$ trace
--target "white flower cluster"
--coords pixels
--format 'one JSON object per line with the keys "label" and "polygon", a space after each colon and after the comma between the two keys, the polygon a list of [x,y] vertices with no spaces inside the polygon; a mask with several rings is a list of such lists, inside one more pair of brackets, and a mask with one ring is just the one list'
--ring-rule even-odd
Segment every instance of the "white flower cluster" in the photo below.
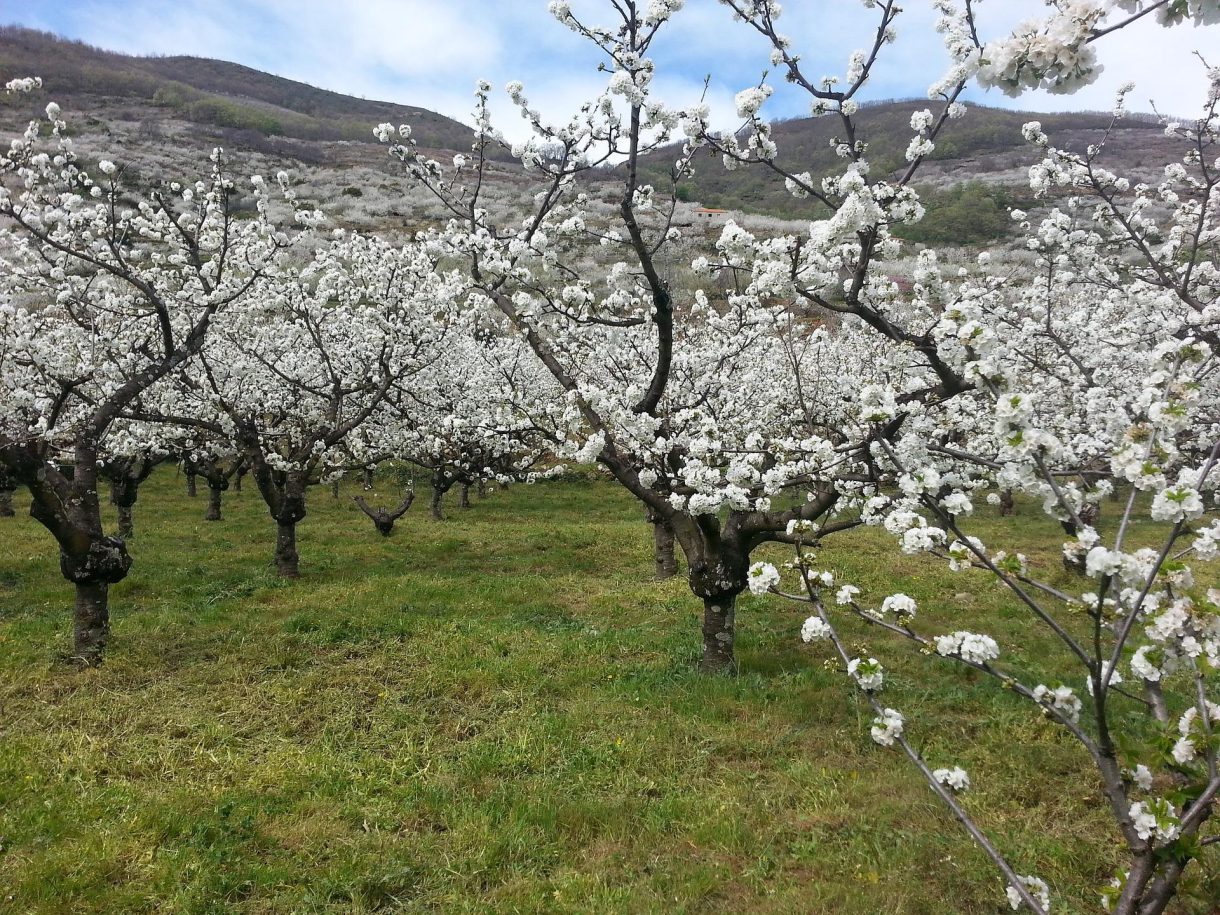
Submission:
{"label": "white flower cluster", "polygon": [[1071,688],[1064,685],[1052,689],[1040,684],[1032,691],[1035,699],[1057,712],[1072,723],[1078,722],[1083,703]]}
{"label": "white flower cluster", "polygon": [[806,619],[802,625],[800,634],[803,642],[808,643],[829,638],[832,629],[819,616],[811,616]]}
{"label": "white flower cluster", "polygon": [[960,767],[956,766],[951,768],[942,768],[934,770],[932,774],[936,781],[956,792],[962,792],[968,790],[971,784],[968,774]]}
{"label": "white flower cluster", "polygon": [[781,580],[781,575],[775,566],[766,562],[753,563],[748,572],[748,586],[752,593],[761,595],[778,586]]}
{"label": "white flower cluster", "polygon": [[[1032,895],[1044,911],[1050,911],[1049,886],[1043,879],[1031,875],[1018,876],[1024,889]],[[1020,894],[1016,888],[1010,885],[1006,889],[1006,897],[1011,908],[1015,911],[1021,908],[1024,903]]]}
{"label": "white flower cluster", "polygon": [[1155,798],[1148,801],[1135,802],[1130,806],[1129,815],[1135,832],[1142,839],[1159,843],[1165,843],[1173,840],[1178,835],[1179,827],[1178,815],[1172,804],[1162,798]]}
{"label": "white flower cluster", "polygon": [[884,670],[876,658],[863,659],[855,658],[848,662],[847,671],[861,689],[867,692],[877,692],[883,687],[884,679]]}
{"label": "white flower cluster", "polygon": [[[41,77],[24,77],[10,80],[5,83],[5,91],[10,94],[23,93],[29,93],[41,88],[43,84]],[[52,121],[57,119],[48,115]]]}
{"label": "white flower cluster", "polygon": [[897,739],[902,736],[904,728],[904,718],[899,712],[891,708],[884,708],[880,716],[874,719],[871,729],[871,738],[881,746],[891,747]]}
{"label": "white flower cluster", "polygon": [[995,660],[999,657],[999,649],[997,643],[990,636],[964,631],[959,631],[951,634],[935,637],[936,652],[945,657],[958,657],[969,663],[983,665]]}

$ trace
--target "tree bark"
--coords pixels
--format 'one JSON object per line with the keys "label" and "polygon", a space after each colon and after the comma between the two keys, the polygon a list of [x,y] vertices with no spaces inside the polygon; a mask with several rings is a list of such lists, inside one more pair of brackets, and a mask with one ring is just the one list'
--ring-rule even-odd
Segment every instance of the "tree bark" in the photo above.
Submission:
{"label": "tree bark", "polygon": [[280,577],[291,578],[299,578],[299,556],[296,546],[296,521],[277,521],[277,537],[275,555],[277,573]]}
{"label": "tree bark", "polygon": [[487,497],[487,483],[486,479],[480,478],[477,485],[477,494],[480,499]]}
{"label": "tree bark", "polygon": [[374,487],[374,469],[366,467],[363,472],[362,484],[364,491],[371,491]]}
{"label": "tree bark", "polygon": [[735,671],[736,663],[734,653],[735,627],[735,605],[736,595],[725,594],[714,597],[704,598],[704,613],[702,629],[703,637],[703,652],[700,668],[707,673],[729,673]]}
{"label": "tree bark", "polygon": [[75,591],[74,624],[74,658],[88,666],[95,667],[100,665],[109,636],[108,585],[105,581],[76,582]]}
{"label": "tree bark", "polygon": [[196,478],[196,474],[192,471],[188,470],[186,473],[186,492],[189,497],[196,497],[197,493]]}
{"label": "tree bark", "polygon": [[332,498],[338,499],[340,494],[340,479],[335,479],[331,485],[331,490]]}
{"label": "tree bark", "polygon": [[1000,494],[1000,500],[999,504],[1001,517],[1013,515],[1015,508],[1015,500],[1011,489],[1005,489]]}
{"label": "tree bark", "polygon": [[655,573],[657,580],[664,580],[674,577],[677,573],[677,563],[675,553],[675,536],[671,527],[663,520],[658,518],[652,522],[654,542]]}
{"label": "tree bark", "polygon": [[17,484],[17,480],[4,464],[0,463],[0,517],[14,517],[15,513],[13,507],[13,497]]}
{"label": "tree bark", "polygon": [[223,487],[212,485],[209,481],[208,504],[204,517],[204,521],[218,521],[222,520],[222,507]]}
{"label": "tree bark", "polygon": [[242,481],[244,476],[247,471],[244,469],[238,469],[234,478],[233,488],[236,493],[241,493],[242,489]]}
{"label": "tree bark", "polygon": [[459,506],[462,509],[471,509],[470,494],[470,485],[465,483],[461,484]]}
{"label": "tree bark", "polygon": [[133,508],[132,504],[120,504],[117,506],[118,524],[118,531],[119,535],[123,540],[128,541],[134,539]]}
{"label": "tree bark", "polygon": [[28,488],[31,498],[30,515],[54,536],[59,546],[61,574],[77,589],[74,611],[74,657],[90,665],[100,664],[109,633],[108,586],[124,579],[133,562],[122,539],[104,535],[97,488],[98,480],[97,450],[88,439],[76,443],[72,477],[46,460],[43,453],[33,448],[16,454],[15,476]]}
{"label": "tree bark", "polygon": [[432,488],[430,504],[430,512],[433,519],[438,521],[443,520],[442,507],[442,501],[445,490],[435,485]]}

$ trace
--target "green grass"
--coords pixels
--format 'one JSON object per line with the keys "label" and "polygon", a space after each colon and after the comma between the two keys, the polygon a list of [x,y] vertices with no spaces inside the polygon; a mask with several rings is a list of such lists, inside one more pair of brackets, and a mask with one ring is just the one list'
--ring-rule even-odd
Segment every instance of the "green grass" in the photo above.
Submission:
{"label": "green grass", "polygon": [[[283,583],[270,573],[274,528],[252,488],[227,498],[225,522],[208,524],[170,470],[147,483],[136,508],[135,568],[112,592],[114,639],[104,668],[79,672],[54,660],[68,645],[70,599],[47,534],[26,516],[0,522],[0,911],[27,913],[674,912],[997,913],[1005,910],[1002,883],[901,757],[869,741],[870,712],[824,664],[826,649],[799,645],[800,606],[745,596],[740,613],[740,677],[710,678],[696,674],[698,608],[683,581],[651,582],[650,536],[633,502],[609,484],[549,484],[500,492],[439,524],[415,508],[384,541],[349,501],[317,490],[300,532],[303,578]],[[887,700],[908,714],[908,731],[935,764],[962,764],[977,784],[965,799],[1021,870],[1050,880],[1057,912],[1089,912],[1114,863],[1113,837],[1082,756],[1058,730],[988,683],[858,629],[848,630],[892,670]],[[933,621],[992,632],[1013,661],[1055,677],[1055,653],[1016,605],[982,578],[958,577],[893,551],[874,531],[843,536],[823,557],[874,599],[899,588],[921,600]],[[1203,865],[1180,912],[1202,913],[1215,886],[1216,856]],[[1061,537],[1027,511],[1019,524],[1037,526],[1051,567]]]}

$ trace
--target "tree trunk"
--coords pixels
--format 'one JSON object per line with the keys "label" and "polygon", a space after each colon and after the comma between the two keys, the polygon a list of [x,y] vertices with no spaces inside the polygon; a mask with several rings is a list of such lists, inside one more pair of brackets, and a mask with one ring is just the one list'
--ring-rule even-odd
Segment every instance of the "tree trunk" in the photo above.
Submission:
{"label": "tree trunk", "polygon": [[470,495],[470,485],[465,483],[461,485],[459,507],[462,509],[467,509],[471,508]]}
{"label": "tree trunk", "polygon": [[222,520],[222,502],[223,488],[209,484],[208,504],[204,517],[204,521],[218,521]]}
{"label": "tree trunk", "polygon": [[1001,516],[1009,516],[1013,514],[1015,509],[1015,500],[1011,489],[1005,489],[1000,494],[1000,501],[999,503]]}
{"label": "tree trunk", "polygon": [[432,489],[430,504],[431,517],[438,521],[443,519],[442,508],[442,499],[444,494],[444,490],[434,485]]}
{"label": "tree trunk", "polygon": [[299,557],[296,546],[296,522],[277,522],[277,537],[275,555],[277,573],[280,577],[291,578],[299,578]]}
{"label": "tree trunk", "polygon": [[340,494],[340,479],[335,479],[331,485],[332,498],[338,499]]}
{"label": "tree trunk", "polygon": [[118,522],[118,531],[119,535],[123,540],[128,541],[134,539],[133,508],[132,504],[120,504],[117,506]]}
{"label": "tree trunk", "polygon": [[104,650],[109,636],[108,585],[105,581],[76,582],[75,588],[74,627],[74,657],[88,666],[96,667],[101,664]]}
{"label": "tree trunk", "polygon": [[239,470],[234,477],[233,488],[236,493],[241,493],[242,489],[242,481],[246,471],[244,470]]}
{"label": "tree trunk", "polygon": [[60,572],[77,589],[74,610],[74,656],[91,665],[100,664],[108,636],[108,586],[123,579],[133,564],[123,539],[104,535],[97,486],[97,453],[91,441],[78,441],[75,449],[74,474],[71,478],[36,452],[17,468],[19,479],[28,489],[31,497],[30,516],[48,529],[59,545]]}
{"label": "tree trunk", "polygon": [[371,491],[374,487],[374,468],[365,468],[363,472],[362,486],[365,491]]}
{"label": "tree trunk", "polygon": [[480,499],[487,497],[487,483],[486,479],[480,478],[477,485],[477,494]]}
{"label": "tree trunk", "polygon": [[0,517],[15,517],[15,512],[13,506],[13,490],[0,490]]}
{"label": "tree trunk", "polygon": [[674,577],[677,573],[677,563],[675,553],[675,536],[671,527],[660,518],[652,522],[654,542],[655,573],[657,580],[664,580]]}
{"label": "tree trunk", "polygon": [[197,493],[196,478],[196,474],[192,471],[186,471],[186,492],[189,497],[196,497]]}
{"label": "tree trunk", "polygon": [[736,595],[720,595],[715,598],[704,598],[704,615],[702,628],[703,638],[703,654],[700,667],[702,671],[709,673],[729,673],[734,671],[736,664],[734,654],[735,620],[735,605]]}

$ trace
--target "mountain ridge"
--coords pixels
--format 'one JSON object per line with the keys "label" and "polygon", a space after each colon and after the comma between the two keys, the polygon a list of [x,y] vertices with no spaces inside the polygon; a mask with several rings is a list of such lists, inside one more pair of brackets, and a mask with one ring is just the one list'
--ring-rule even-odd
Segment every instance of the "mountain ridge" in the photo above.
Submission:
{"label": "mountain ridge", "polygon": [[[48,97],[82,117],[99,153],[107,142],[119,141],[127,152],[164,150],[166,135],[190,148],[224,147],[321,168],[350,201],[361,196],[353,168],[372,168],[383,175],[393,170],[384,153],[374,154],[373,125],[383,122],[411,124],[415,138],[430,156],[470,151],[472,127],[421,106],[357,98],[226,61],[192,56],[130,56],[18,26],[0,26],[0,77],[41,76],[45,87],[37,99],[0,95],[0,114],[7,129],[39,115]],[[933,203],[914,240],[971,244],[997,239],[1009,232],[1008,208],[1027,205],[1029,168],[1040,152],[1022,139],[1021,125],[1039,119],[1055,144],[1080,152],[1109,134],[1108,167],[1139,180],[1156,181],[1159,166],[1178,155],[1152,115],[1130,115],[1114,129],[1109,112],[1037,113],[972,104],[965,118],[949,122],[917,178],[920,194]],[[727,170],[715,159],[700,158],[695,175],[678,186],[679,196],[688,203],[783,218],[816,218],[825,214],[811,201],[792,198],[779,175],[762,168]],[[932,105],[926,100],[888,100],[863,104],[855,120],[875,177],[894,175],[904,169],[912,112]],[[840,121],[835,117],[781,119],[773,124],[773,136],[779,148],[778,165],[791,172],[810,172],[816,180],[842,169],[843,162],[834,152]],[[665,189],[676,146],[653,152],[642,164],[642,179]],[[511,195],[520,196],[527,178],[505,152],[498,154],[494,178]],[[608,168],[586,177],[613,196],[610,184],[622,174]],[[409,216],[392,211],[393,218],[413,224]]]}
{"label": "mountain ridge", "polygon": [[252,130],[267,136],[281,136],[302,140],[343,140],[375,143],[370,127],[378,122],[410,123],[420,144],[428,148],[457,149],[469,147],[470,126],[423,107],[358,98],[268,73],[238,63],[187,55],[137,56],[106,50],[44,32],[13,25],[0,26],[0,71],[6,77],[34,75],[41,77],[47,94],[70,102],[78,97],[99,96],[145,103],[183,120],[215,127]]}

